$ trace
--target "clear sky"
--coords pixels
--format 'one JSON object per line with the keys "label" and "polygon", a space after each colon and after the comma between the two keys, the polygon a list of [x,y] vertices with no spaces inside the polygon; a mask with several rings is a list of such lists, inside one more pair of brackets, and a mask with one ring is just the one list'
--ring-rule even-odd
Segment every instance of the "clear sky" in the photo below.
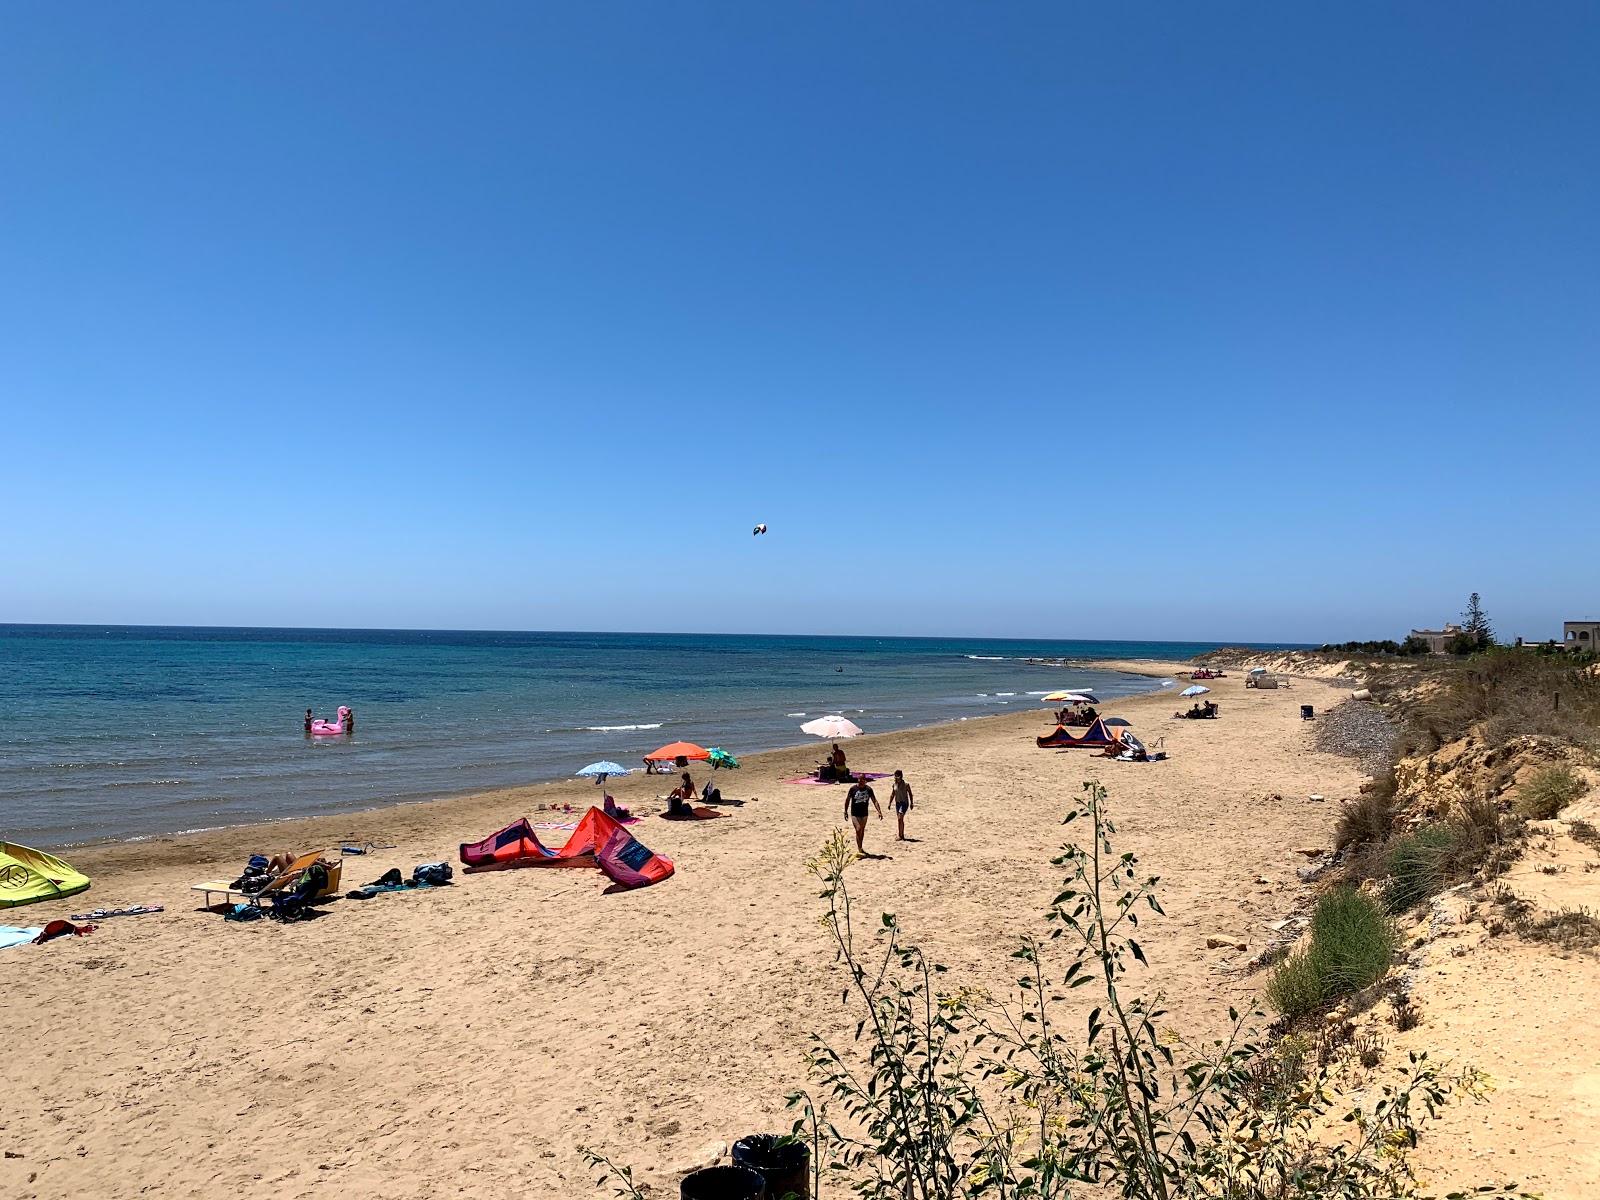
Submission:
{"label": "clear sky", "polygon": [[1310,641],[1389,636],[1454,617],[1477,589],[1501,635],[1558,636],[1561,619],[1600,612],[1600,7],[1592,3],[1155,4],[725,3],[203,3],[8,5],[0,55],[0,621],[877,633]]}

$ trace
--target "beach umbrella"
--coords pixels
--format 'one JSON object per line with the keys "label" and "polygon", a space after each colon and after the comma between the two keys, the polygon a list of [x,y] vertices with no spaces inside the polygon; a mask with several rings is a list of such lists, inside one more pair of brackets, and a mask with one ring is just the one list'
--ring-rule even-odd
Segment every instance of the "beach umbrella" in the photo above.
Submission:
{"label": "beach umbrella", "polygon": [[741,766],[735,757],[719,747],[714,747],[708,750],[708,758],[713,769],[721,768],[732,769],[737,769]]}
{"label": "beach umbrella", "polygon": [[840,715],[828,715],[803,724],[801,730],[815,737],[826,739],[848,738],[862,734],[862,728]]}
{"label": "beach umbrella", "polygon": [[608,760],[593,763],[574,773],[580,777],[594,777],[597,785],[603,784],[606,778],[612,775],[625,776],[631,773],[630,769]]}
{"label": "beach umbrella", "polygon": [[1131,727],[1130,722],[1121,718],[1111,717],[1101,718],[1101,724],[1106,727]]}
{"label": "beach umbrella", "polygon": [[1100,702],[1091,692],[1084,691],[1057,691],[1045,695],[1042,699],[1048,702],[1089,703],[1093,704]]}
{"label": "beach umbrella", "polygon": [[676,760],[679,756],[690,760],[707,760],[711,754],[708,750],[692,743],[680,741],[663,746],[643,757],[650,761]]}
{"label": "beach umbrella", "polygon": [[1248,674],[1253,675],[1261,675],[1267,673],[1266,668],[1261,667],[1257,667],[1249,670]]}
{"label": "beach umbrella", "polygon": [[1198,685],[1194,685],[1181,691],[1179,696],[1186,697],[1193,697],[1209,693],[1210,689],[1204,686]]}

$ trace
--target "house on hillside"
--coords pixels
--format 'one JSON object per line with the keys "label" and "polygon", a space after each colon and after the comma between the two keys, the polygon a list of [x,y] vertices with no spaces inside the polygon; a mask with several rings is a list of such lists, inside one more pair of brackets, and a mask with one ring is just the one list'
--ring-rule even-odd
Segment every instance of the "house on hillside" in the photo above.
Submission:
{"label": "house on hillside", "polygon": [[1439,655],[1447,654],[1450,641],[1463,631],[1458,625],[1446,622],[1441,630],[1432,631],[1415,629],[1411,630],[1410,636],[1421,639],[1428,644],[1430,654]]}
{"label": "house on hillside", "polygon": [[1563,628],[1563,647],[1570,650],[1591,651],[1600,650],[1600,621],[1565,621]]}

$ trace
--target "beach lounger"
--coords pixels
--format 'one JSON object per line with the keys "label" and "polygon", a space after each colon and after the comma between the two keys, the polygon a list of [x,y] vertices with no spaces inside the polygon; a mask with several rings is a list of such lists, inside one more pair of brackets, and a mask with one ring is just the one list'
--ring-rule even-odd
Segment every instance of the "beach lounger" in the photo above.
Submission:
{"label": "beach lounger", "polygon": [[[214,881],[192,885],[191,889],[205,894],[205,907],[209,908],[220,903],[237,904],[241,903],[258,905],[262,898],[290,890],[303,871],[325,855],[321,850],[302,856],[293,863],[275,880],[258,893],[249,893],[234,888],[231,881]],[[342,862],[336,857],[328,866],[328,884],[312,899],[321,899],[338,893],[342,871]],[[213,901],[213,894],[219,898]]]}

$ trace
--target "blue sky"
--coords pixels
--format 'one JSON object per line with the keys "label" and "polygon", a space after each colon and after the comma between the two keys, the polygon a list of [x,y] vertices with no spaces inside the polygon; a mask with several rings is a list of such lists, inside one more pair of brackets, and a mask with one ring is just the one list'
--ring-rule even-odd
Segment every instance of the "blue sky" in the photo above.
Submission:
{"label": "blue sky", "polygon": [[1595,454],[1600,442],[1600,9],[1591,4],[1103,5],[488,3],[339,3],[14,6],[0,42],[0,621],[886,633],[1307,641],[1390,635],[1454,616],[1477,589],[1502,635],[1558,636],[1561,619],[1600,611]]}

